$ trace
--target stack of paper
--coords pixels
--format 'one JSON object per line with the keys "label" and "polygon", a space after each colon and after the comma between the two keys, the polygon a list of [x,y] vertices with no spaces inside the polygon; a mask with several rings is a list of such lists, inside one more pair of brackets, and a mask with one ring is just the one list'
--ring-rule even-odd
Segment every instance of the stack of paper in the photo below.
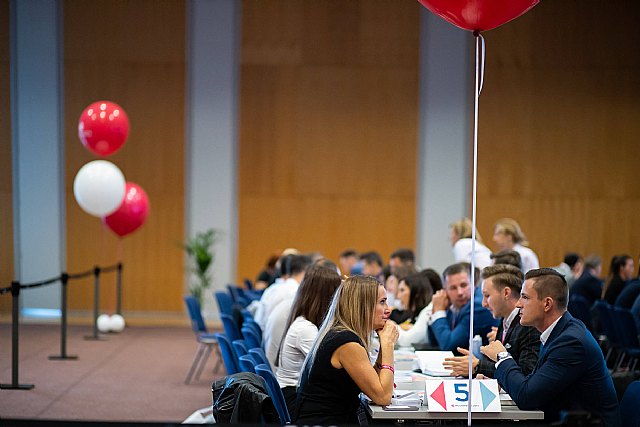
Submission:
{"label": "stack of paper", "polygon": [[394,392],[394,395],[392,399],[392,405],[422,406],[422,399],[421,395],[424,396],[424,391],[417,391],[396,389]]}
{"label": "stack of paper", "polygon": [[453,353],[450,351],[416,351],[416,355],[418,358],[418,362],[422,373],[432,376],[450,376],[451,371],[444,368],[443,363],[445,358],[453,357]]}

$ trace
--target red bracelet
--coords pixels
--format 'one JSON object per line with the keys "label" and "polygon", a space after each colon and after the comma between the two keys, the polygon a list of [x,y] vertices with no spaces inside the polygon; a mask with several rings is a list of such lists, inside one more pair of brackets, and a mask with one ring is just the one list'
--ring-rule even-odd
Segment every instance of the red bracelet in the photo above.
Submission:
{"label": "red bracelet", "polygon": [[382,364],[378,364],[379,369],[387,369],[391,371],[393,373],[395,373],[394,367],[390,365]]}

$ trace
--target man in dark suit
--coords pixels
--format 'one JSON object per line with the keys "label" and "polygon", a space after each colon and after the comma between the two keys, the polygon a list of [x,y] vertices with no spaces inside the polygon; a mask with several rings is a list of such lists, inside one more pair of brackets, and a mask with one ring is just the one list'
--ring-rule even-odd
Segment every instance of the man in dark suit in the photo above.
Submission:
{"label": "man in dark suit", "polygon": [[430,342],[438,345],[441,350],[455,350],[459,347],[468,348],[469,339],[471,295],[474,294],[474,335],[480,335],[486,344],[486,335],[490,332],[492,327],[497,324],[488,310],[482,306],[481,300],[482,295],[478,287],[473,293],[470,285],[471,269],[470,263],[462,262],[447,267],[443,273],[445,289],[437,291],[432,298],[433,309],[429,329],[431,336]]}
{"label": "man in dark suit", "polygon": [[583,273],[574,283],[570,290],[570,298],[580,295],[586,299],[589,306],[592,306],[595,301],[601,299],[603,284],[602,280],[599,278],[602,270],[602,262],[600,257],[595,255],[590,255],[585,260]]}
{"label": "man in dark suit", "polygon": [[[487,267],[482,272],[482,292],[483,296],[482,305],[492,313],[493,317],[500,320],[500,325],[495,334],[495,339],[501,341],[520,367],[523,373],[527,375],[532,372],[537,362],[540,345],[540,332],[533,327],[521,325],[519,311],[516,305],[519,298],[524,275],[520,269],[511,265],[499,264]],[[469,351],[459,347],[458,351],[464,355],[445,359],[444,367],[452,370],[452,375],[459,376],[468,376],[468,363]],[[495,363],[484,355],[480,360],[473,356],[473,374],[482,374],[493,379],[495,371]]]}
{"label": "man in dark suit", "polygon": [[495,377],[512,398],[519,408],[526,410],[539,409],[545,412],[545,422],[559,419],[561,411],[586,411],[599,418],[606,427],[621,427],[617,396],[601,350],[593,337],[581,321],[575,319],[567,312],[568,288],[564,277],[553,269],[543,268],[529,271],[526,276],[517,306],[520,310],[522,325],[533,326],[541,332],[541,348],[538,361],[532,373],[526,376],[504,346],[497,340],[481,348],[482,353],[496,362]]}

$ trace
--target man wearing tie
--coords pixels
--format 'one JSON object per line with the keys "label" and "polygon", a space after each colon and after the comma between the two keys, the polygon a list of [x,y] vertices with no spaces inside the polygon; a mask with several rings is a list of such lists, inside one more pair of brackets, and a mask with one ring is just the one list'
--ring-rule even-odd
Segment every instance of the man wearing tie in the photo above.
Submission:
{"label": "man wearing tie", "polygon": [[[482,305],[492,313],[493,317],[501,321],[496,333],[496,339],[502,342],[506,350],[510,353],[525,375],[532,372],[537,362],[540,345],[540,332],[533,327],[521,325],[519,310],[516,305],[519,298],[524,275],[520,269],[510,265],[500,264],[486,267],[482,272],[482,292],[483,296]],[[459,376],[468,376],[468,363],[469,351],[458,347],[458,351],[464,355],[445,359],[444,366],[452,371],[452,375]],[[495,363],[485,356],[480,359],[473,357],[473,372],[493,379],[495,371]]]}
{"label": "man wearing tie", "polygon": [[522,325],[535,327],[540,333],[541,348],[538,361],[531,375],[526,376],[505,347],[497,340],[481,348],[482,353],[496,362],[495,377],[512,398],[519,408],[526,410],[541,409],[545,414],[545,422],[559,419],[561,411],[586,411],[601,419],[606,427],[616,427],[621,425],[617,396],[601,350],[593,337],[582,322],[574,318],[567,311],[568,287],[564,277],[553,269],[543,268],[531,270],[526,274],[519,301],[516,305],[520,310]]}
{"label": "man wearing tie", "polygon": [[431,344],[435,340],[441,350],[455,350],[459,347],[468,348],[470,321],[470,299],[474,294],[474,335],[485,337],[496,323],[489,311],[481,306],[482,295],[478,288],[472,292],[470,284],[471,267],[469,263],[461,262],[447,267],[443,273],[445,289],[437,291],[432,298],[433,313],[430,319],[429,331],[432,335]]}

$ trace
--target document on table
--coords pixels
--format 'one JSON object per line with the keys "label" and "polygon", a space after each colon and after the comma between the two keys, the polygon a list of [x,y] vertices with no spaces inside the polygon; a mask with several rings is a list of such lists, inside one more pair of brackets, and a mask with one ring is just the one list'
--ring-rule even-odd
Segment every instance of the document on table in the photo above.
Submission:
{"label": "document on table", "polygon": [[416,351],[415,353],[418,358],[419,365],[422,373],[432,376],[450,376],[451,372],[443,367],[444,358],[453,357],[453,352],[449,351]]}

